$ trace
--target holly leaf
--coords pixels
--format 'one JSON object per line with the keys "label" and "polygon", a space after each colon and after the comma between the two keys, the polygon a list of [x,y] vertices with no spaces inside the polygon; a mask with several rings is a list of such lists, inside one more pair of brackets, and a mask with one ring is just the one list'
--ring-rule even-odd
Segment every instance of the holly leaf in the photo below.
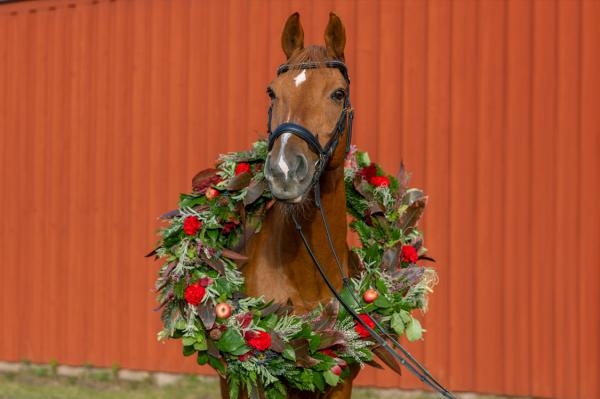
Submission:
{"label": "holly leaf", "polygon": [[398,374],[401,375],[401,370],[400,366],[395,358],[387,352],[387,350],[380,346],[378,346],[372,350],[374,354],[380,358],[385,364]]}

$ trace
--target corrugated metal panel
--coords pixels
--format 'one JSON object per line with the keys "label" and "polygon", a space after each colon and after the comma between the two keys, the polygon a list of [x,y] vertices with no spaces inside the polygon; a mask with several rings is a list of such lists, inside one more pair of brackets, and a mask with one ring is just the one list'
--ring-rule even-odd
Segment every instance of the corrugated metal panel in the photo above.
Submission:
{"label": "corrugated metal panel", "polygon": [[[455,390],[566,398],[596,398],[600,396],[600,311],[600,206],[600,1],[391,1],[260,2],[138,1],[56,1],[23,2],[0,6],[0,140],[3,222],[0,231],[3,258],[0,288],[0,359],[104,365],[117,363],[126,368],[197,372],[193,359],[182,359],[177,343],[157,344],[154,336],[159,327],[151,288],[158,265],[141,258],[155,241],[156,216],[174,206],[177,193],[187,190],[193,173],[211,164],[218,153],[245,148],[265,131],[267,101],[263,91],[283,58],[278,37],[287,15],[300,10],[308,42],[321,42],[328,11],[335,10],[347,25],[348,57],[356,115],[356,143],[391,171],[403,160],[414,173],[413,182],[430,193],[430,203],[425,223],[429,247],[439,264],[440,284],[432,298],[425,342],[406,345],[443,381]],[[365,369],[358,383],[385,386],[421,387],[414,378]]]}

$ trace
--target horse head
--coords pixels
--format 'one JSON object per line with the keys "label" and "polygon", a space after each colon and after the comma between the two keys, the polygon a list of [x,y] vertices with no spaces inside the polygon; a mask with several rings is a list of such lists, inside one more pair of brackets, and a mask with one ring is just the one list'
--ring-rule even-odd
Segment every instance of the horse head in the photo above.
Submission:
{"label": "horse head", "polygon": [[[287,60],[279,69],[277,77],[269,85],[267,92],[271,99],[269,114],[269,152],[266,160],[264,172],[272,193],[277,200],[293,204],[302,203],[324,171],[343,167],[345,152],[350,139],[352,112],[349,99],[349,81],[344,62],[345,28],[337,15],[331,13],[325,32],[325,46],[311,46],[304,48],[304,35],[298,12],[288,18],[283,31],[281,41]],[[342,141],[347,145],[337,145]]]}

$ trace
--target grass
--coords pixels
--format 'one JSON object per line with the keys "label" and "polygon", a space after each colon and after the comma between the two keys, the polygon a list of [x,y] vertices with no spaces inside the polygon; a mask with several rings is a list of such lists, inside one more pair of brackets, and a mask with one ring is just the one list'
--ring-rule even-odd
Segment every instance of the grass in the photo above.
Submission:
{"label": "grass", "polygon": [[[57,375],[56,367],[51,364],[49,366],[35,367],[28,367],[18,373],[0,373],[0,399],[143,399],[207,399],[220,398],[219,385],[216,378],[187,375],[174,384],[159,387],[149,379],[145,381],[124,381],[115,378],[116,374],[113,370],[95,370],[89,367],[80,377],[70,377]],[[438,397],[432,394],[415,392],[403,392],[395,390],[386,390],[355,388],[353,394],[353,399],[433,399]],[[497,396],[479,396],[469,395],[469,399],[504,399]]]}

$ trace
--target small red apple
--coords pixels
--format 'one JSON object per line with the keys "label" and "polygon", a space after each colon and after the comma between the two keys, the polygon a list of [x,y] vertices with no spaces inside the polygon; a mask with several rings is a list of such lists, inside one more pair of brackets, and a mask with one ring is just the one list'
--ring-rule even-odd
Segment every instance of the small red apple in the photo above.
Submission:
{"label": "small red apple", "polygon": [[230,305],[226,303],[220,303],[216,305],[215,309],[215,313],[217,317],[221,319],[225,319],[229,317],[232,313],[232,309]]}
{"label": "small red apple", "polygon": [[212,199],[218,196],[220,193],[219,191],[211,187],[210,187],[206,190],[205,195],[208,199]]}
{"label": "small red apple", "polygon": [[378,298],[379,294],[376,290],[371,288],[371,289],[366,290],[363,295],[363,298],[366,303],[371,303],[374,301]]}
{"label": "small red apple", "polygon": [[337,364],[332,367],[331,367],[330,371],[334,374],[338,376],[340,376],[342,372],[342,368],[338,365]]}

